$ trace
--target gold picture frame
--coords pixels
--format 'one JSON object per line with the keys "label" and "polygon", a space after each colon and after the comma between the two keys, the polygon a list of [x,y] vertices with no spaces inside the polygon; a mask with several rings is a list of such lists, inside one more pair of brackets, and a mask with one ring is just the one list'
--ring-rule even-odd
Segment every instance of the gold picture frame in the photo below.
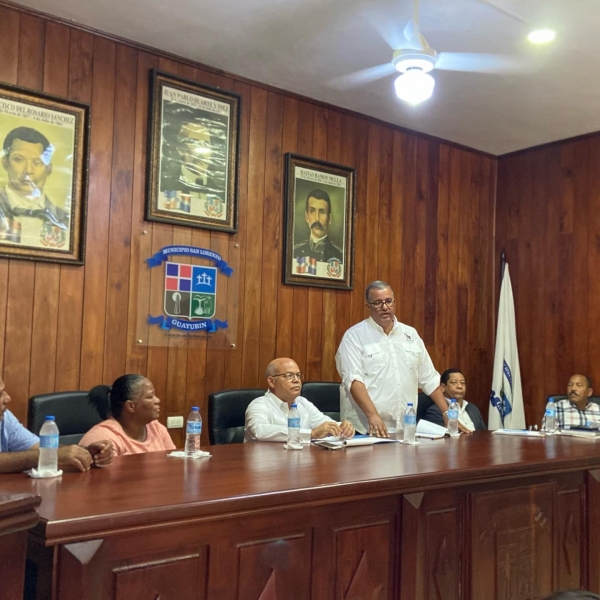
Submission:
{"label": "gold picture frame", "polygon": [[283,284],[353,290],[354,237],[355,217],[355,169],[295,154],[287,153],[285,165],[285,230]]}
{"label": "gold picture frame", "polygon": [[239,95],[203,85],[152,69],[149,120],[146,220],[233,233],[237,231],[238,210],[237,201],[241,99]]}
{"label": "gold picture frame", "polygon": [[80,265],[84,265],[88,176],[90,111],[89,105],[7,84],[0,84],[0,141],[1,146],[0,191],[0,256],[4,257]]}

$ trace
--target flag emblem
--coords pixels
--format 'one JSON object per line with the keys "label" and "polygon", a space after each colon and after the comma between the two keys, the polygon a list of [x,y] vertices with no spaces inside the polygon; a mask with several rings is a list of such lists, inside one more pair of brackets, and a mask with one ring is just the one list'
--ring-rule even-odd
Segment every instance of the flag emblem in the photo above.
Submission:
{"label": "flag emblem", "polygon": [[508,264],[506,264],[501,286],[500,299],[499,304],[492,387],[490,399],[488,426],[491,431],[502,428],[524,429],[526,425],[524,412],[517,342],[514,302]]}
{"label": "flag emblem", "polygon": [[317,275],[317,260],[314,258],[306,256],[301,256],[296,259],[296,274],[303,274],[307,273],[311,275]]}
{"label": "flag emblem", "polygon": [[328,260],[327,267],[327,274],[329,277],[333,277],[337,278],[341,276],[342,271],[341,267],[341,263],[337,258],[333,258]]}
{"label": "flag emblem", "polygon": [[224,209],[224,203],[221,198],[213,194],[207,194],[204,207],[206,215],[211,217],[218,218],[222,217]]}

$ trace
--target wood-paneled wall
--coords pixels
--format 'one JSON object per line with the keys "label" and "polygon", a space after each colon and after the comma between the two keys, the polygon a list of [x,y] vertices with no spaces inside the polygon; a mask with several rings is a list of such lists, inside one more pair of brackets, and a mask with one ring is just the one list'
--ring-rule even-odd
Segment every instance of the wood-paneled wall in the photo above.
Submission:
{"label": "wood-paneled wall", "polygon": [[565,392],[569,377],[574,373],[588,374],[596,385],[596,394],[600,389],[600,276],[600,173],[600,136],[595,135],[499,158],[496,236],[496,248],[506,247],[514,294],[521,370],[527,422],[540,423],[547,395]]}
{"label": "wood-paneled wall", "polygon": [[[439,370],[458,365],[467,372],[470,399],[487,411],[493,355],[494,283],[493,239],[496,160],[487,156],[399,130],[370,119],[156,53],[0,3],[0,80],[90,103],[92,120],[86,262],[84,268],[13,260],[0,260],[0,365],[17,417],[25,419],[28,396],[52,390],[85,389],[131,371],[148,375],[164,403],[161,416],[186,414],[192,404],[199,402],[206,418],[206,394],[217,389],[260,386],[267,363],[276,356],[292,355],[311,380],[336,380],[334,352],[346,328],[365,317],[363,289],[371,279],[390,280],[399,299],[398,317],[419,330]],[[153,67],[204,83],[236,91],[242,98],[239,234],[233,237],[240,245],[238,345],[235,351],[214,350],[209,343],[193,349],[135,346],[140,229],[147,229],[152,251],[173,242],[225,248],[230,235],[143,222],[149,70]],[[281,285],[283,158],[288,151],[353,166],[357,171],[355,289],[352,293]]]}

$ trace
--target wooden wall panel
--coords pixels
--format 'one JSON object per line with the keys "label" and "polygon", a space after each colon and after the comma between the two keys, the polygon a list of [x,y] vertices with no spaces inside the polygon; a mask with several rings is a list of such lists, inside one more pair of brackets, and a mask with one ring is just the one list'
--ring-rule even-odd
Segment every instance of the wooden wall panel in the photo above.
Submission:
{"label": "wooden wall panel", "polygon": [[600,264],[600,177],[595,166],[600,158],[600,137],[592,136],[499,158],[498,169],[496,240],[496,257],[502,247],[506,248],[514,294],[521,370],[527,422],[540,424],[547,395],[564,393],[570,376],[575,372],[589,375],[598,387],[600,380],[600,345],[596,333],[600,324],[600,281],[597,275]]}
{"label": "wooden wall panel", "polygon": [[[0,370],[14,399],[13,410],[24,421],[27,398],[34,392],[92,387],[112,380],[122,372],[140,372],[149,376],[163,402],[162,416],[188,413],[191,404],[199,404],[205,417],[208,392],[221,388],[263,386],[265,366],[276,356],[291,355],[311,379],[337,379],[334,354],[345,329],[366,316],[363,292],[368,281],[387,278],[396,290],[398,317],[419,330],[440,372],[451,365],[465,369],[470,388],[469,399],[485,410],[490,387],[495,303],[494,221],[496,159],[404,131],[351,113],[259,85],[58,22],[0,3],[0,79],[90,103],[92,120],[86,265],[82,267],[37,264],[13,260],[0,260]],[[242,102],[238,234],[231,235],[144,222],[148,95],[148,72],[152,67],[241,94]],[[356,169],[355,289],[350,292],[281,285],[284,159],[286,151],[346,164]],[[214,247],[237,263],[238,307],[236,349],[227,351],[210,340],[183,347],[149,347],[137,343],[138,320],[162,305],[162,275],[139,272],[143,257],[174,241]],[[574,174],[568,182],[569,196],[560,203],[561,216],[550,220],[574,240],[555,254],[565,265],[577,255],[583,243],[573,234],[577,217],[569,201],[582,185]],[[569,337],[570,320],[557,321],[555,337]],[[580,154],[560,153],[564,165],[576,165]],[[560,279],[554,277],[553,290],[566,290]],[[586,324],[576,315],[572,327],[582,329]],[[150,340],[161,334],[149,329]],[[138,289],[151,292],[138,298]],[[583,268],[573,264],[574,276]],[[182,443],[181,430],[173,438]]]}

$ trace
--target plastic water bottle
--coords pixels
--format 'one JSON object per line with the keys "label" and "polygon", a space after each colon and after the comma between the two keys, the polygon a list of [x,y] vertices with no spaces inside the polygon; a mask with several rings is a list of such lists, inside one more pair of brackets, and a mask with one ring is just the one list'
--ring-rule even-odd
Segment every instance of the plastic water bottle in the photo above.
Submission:
{"label": "plastic water bottle", "polygon": [[300,415],[296,403],[293,403],[290,408],[288,416],[288,435],[287,446],[288,450],[301,450],[302,448],[300,429]]}
{"label": "plastic water bottle", "polygon": [[545,413],[545,419],[544,430],[547,432],[555,432],[557,428],[556,421],[556,408],[554,398],[550,397],[546,406]]}
{"label": "plastic water bottle", "polygon": [[193,456],[195,452],[200,451],[201,442],[202,418],[199,411],[199,407],[193,406],[187,420],[186,433],[185,452],[187,456]]}
{"label": "plastic water bottle", "polygon": [[55,475],[58,470],[58,464],[59,430],[55,422],[55,416],[46,416],[45,421],[40,430],[40,440],[39,459],[37,471],[41,475]]}
{"label": "plastic water bottle", "polygon": [[448,432],[450,436],[455,437],[459,437],[459,430],[458,426],[459,418],[459,408],[458,404],[453,397],[449,405],[448,412]]}
{"label": "plastic water bottle", "polygon": [[407,403],[407,408],[404,414],[404,442],[411,443],[415,443],[416,423],[416,413],[412,402]]}

